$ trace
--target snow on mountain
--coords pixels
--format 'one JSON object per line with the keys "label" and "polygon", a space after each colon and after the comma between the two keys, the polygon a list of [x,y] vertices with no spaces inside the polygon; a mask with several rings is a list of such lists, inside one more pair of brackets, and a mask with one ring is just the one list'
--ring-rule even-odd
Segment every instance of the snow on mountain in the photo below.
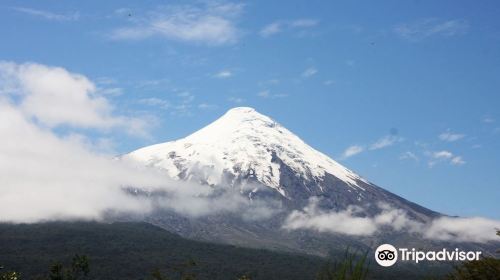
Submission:
{"label": "snow on mountain", "polygon": [[[288,216],[294,213],[304,220],[321,220],[339,216],[353,215],[354,220],[385,220],[384,225],[394,223],[401,224],[401,217],[416,222],[425,223],[441,215],[389,192],[365,180],[350,170],[308,145],[298,137],[275,121],[251,108],[242,107],[231,109],[214,122],[185,138],[142,148],[123,156],[123,158],[135,161],[139,164],[158,168],[179,180],[186,180],[215,186],[232,187],[248,197],[252,203],[258,201],[262,203],[271,202],[269,209],[280,209],[264,223],[259,220],[251,220],[239,219],[223,213],[195,219],[190,219],[169,211],[160,211],[150,216],[148,221],[190,238],[260,248],[278,248],[318,254],[327,254],[333,246],[354,242],[362,242],[368,246],[374,242],[373,237],[355,241],[348,236],[325,234],[313,231],[284,231],[283,226]],[[408,241],[407,236],[396,233],[392,236],[403,243]],[[311,201],[316,202],[311,207]]]}
{"label": "snow on mountain", "polygon": [[[196,180],[213,185],[224,183],[234,184],[238,179],[251,177],[266,186],[276,190],[284,197],[288,196],[287,187],[280,183],[282,165],[277,162],[277,158],[303,180],[314,182],[321,192],[324,186],[323,182],[326,172],[344,182],[346,187],[354,189],[358,192],[365,190],[363,186],[368,182],[350,170],[308,145],[298,137],[277,122],[249,107],[238,107],[230,110],[217,120],[198,131],[182,139],[141,148],[125,156],[146,165],[165,169],[173,179]],[[228,175],[231,180],[227,181]]]}

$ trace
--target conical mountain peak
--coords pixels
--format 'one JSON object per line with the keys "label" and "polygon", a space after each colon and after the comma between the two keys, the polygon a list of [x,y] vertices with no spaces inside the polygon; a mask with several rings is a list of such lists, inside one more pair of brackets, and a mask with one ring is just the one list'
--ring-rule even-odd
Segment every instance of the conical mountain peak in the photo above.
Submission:
{"label": "conical mountain peak", "polygon": [[[315,184],[321,190],[325,175],[329,174],[342,181],[350,188],[358,190],[362,189],[358,183],[361,181],[366,182],[362,178],[325,155],[311,147],[290,131],[270,118],[257,112],[254,108],[238,107],[229,110],[222,116],[210,124],[185,138],[143,148],[131,153],[127,156],[146,164],[166,169],[172,177],[183,179],[190,176],[211,184],[218,184],[228,177],[234,178],[235,182],[245,178],[252,178],[264,185],[274,189],[284,196],[289,196],[286,187],[282,182],[282,172],[293,173],[296,177]],[[200,178],[200,169],[202,173]]]}
{"label": "conical mountain peak", "polygon": [[256,112],[256,110],[255,109],[251,107],[247,107],[243,106],[244,107],[235,107],[228,110],[226,114],[230,113],[239,114],[247,114]]}
{"label": "conical mountain peak", "polygon": [[282,127],[269,117],[259,113],[255,109],[248,107],[237,107],[227,111],[225,114],[215,121],[184,139],[195,142],[210,142],[221,141],[248,136],[251,137],[257,137],[262,136],[267,133],[263,132],[268,129]]}

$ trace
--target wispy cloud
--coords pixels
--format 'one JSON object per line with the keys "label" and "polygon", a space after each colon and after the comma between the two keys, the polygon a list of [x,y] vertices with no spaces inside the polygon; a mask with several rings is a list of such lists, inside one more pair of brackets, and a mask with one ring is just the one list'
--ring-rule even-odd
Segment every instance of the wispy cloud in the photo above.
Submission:
{"label": "wispy cloud", "polygon": [[196,106],[200,109],[205,110],[209,110],[217,108],[217,105],[205,103],[201,103]]}
{"label": "wispy cloud", "polygon": [[495,121],[496,120],[488,116],[486,116],[482,118],[481,121],[481,122],[486,123],[494,123]]}
{"label": "wispy cloud", "polygon": [[341,158],[344,159],[346,159],[353,156],[358,154],[364,151],[366,149],[362,146],[358,145],[351,145],[353,146],[349,146],[343,153]]}
{"label": "wispy cloud", "polygon": [[169,108],[171,105],[169,101],[162,99],[154,97],[150,97],[152,98],[147,98],[139,99],[138,103],[143,104],[149,106],[153,106],[165,109]]}
{"label": "wispy cloud", "polygon": [[453,154],[451,152],[444,150],[443,151],[439,151],[435,152],[432,153],[432,157],[436,159],[449,159],[453,157]]}
{"label": "wispy cloud", "polygon": [[229,70],[223,70],[219,72],[214,75],[213,76],[213,77],[223,79],[229,78],[233,76],[233,73]]}
{"label": "wispy cloud", "polygon": [[341,159],[346,159],[353,156],[361,153],[367,151],[372,151],[386,148],[392,146],[397,143],[403,141],[404,139],[396,135],[387,135],[382,137],[373,143],[369,145],[353,145],[348,147],[343,153],[341,157]]}
{"label": "wispy cloud", "polygon": [[269,99],[283,98],[288,96],[287,94],[279,93],[271,93],[271,91],[269,90],[264,90],[257,93],[257,97],[258,96],[262,98],[271,98]]}
{"label": "wispy cloud", "polygon": [[319,22],[318,20],[314,19],[299,19],[289,22],[289,25],[292,27],[296,27],[303,28],[312,27],[316,26]]}
{"label": "wispy cloud", "polygon": [[207,110],[216,108],[218,106],[204,102],[199,103],[195,102],[197,100],[196,96],[192,92],[188,90],[178,89],[173,89],[173,93],[168,100],[163,98],[156,97],[152,97],[144,98],[137,100],[137,103],[143,105],[157,108],[163,110],[171,115],[179,117],[188,116],[193,116],[197,110]]}
{"label": "wispy cloud", "polygon": [[229,101],[233,103],[240,104],[246,101],[244,100],[246,99],[239,97],[229,97],[228,100]]}
{"label": "wispy cloud", "polygon": [[374,143],[370,145],[369,149],[372,150],[376,150],[388,147],[393,145],[398,142],[402,141],[402,138],[399,137],[395,135],[388,135],[381,138]]}
{"label": "wispy cloud", "polygon": [[415,161],[418,162],[419,160],[419,159],[413,152],[407,151],[403,153],[402,153],[399,158],[401,160],[406,160],[410,159]]}
{"label": "wispy cloud", "polygon": [[466,163],[462,158],[461,156],[456,156],[451,159],[451,164],[456,165],[462,165]]}
{"label": "wispy cloud", "polygon": [[447,131],[442,133],[437,137],[441,140],[447,142],[454,142],[459,140],[465,137],[465,134],[453,133],[449,131]]}
{"label": "wispy cloud", "polygon": [[313,67],[310,67],[305,70],[304,71],[301,75],[303,78],[308,78],[318,73],[318,70],[317,69]]}
{"label": "wispy cloud", "polygon": [[322,83],[326,86],[334,85],[335,83],[335,81],[333,80],[327,80]]}
{"label": "wispy cloud", "polygon": [[394,27],[394,32],[401,37],[410,41],[420,41],[429,37],[435,36],[439,36],[450,37],[460,35],[467,33],[469,26],[468,22],[461,20],[447,20],[445,21],[433,18],[426,18],[410,23],[400,24]]}
{"label": "wispy cloud", "polygon": [[264,37],[268,37],[275,34],[282,32],[282,24],[278,22],[274,22],[272,23],[267,25],[260,31],[260,35]]}
{"label": "wispy cloud", "polygon": [[451,164],[452,165],[462,165],[466,163],[461,156],[456,155],[449,151],[445,150],[441,150],[441,151],[430,152],[426,152],[426,153],[430,158],[429,162],[428,163],[429,167],[433,167],[435,165],[440,162],[447,162]]}
{"label": "wispy cloud", "polygon": [[194,101],[195,97],[190,91],[182,91],[178,93],[177,92],[177,96],[181,99],[181,103],[185,104],[192,103],[190,102]]}
{"label": "wispy cloud", "polygon": [[44,10],[41,10],[23,7],[13,7],[12,9],[22,13],[41,18],[48,20],[59,21],[74,21],[79,20],[80,16],[78,12],[68,13],[59,14]]}
{"label": "wispy cloud", "polygon": [[231,44],[236,42],[240,35],[240,31],[236,25],[237,20],[244,7],[244,4],[210,2],[200,2],[200,5],[167,6],[159,8],[136,20],[132,26],[122,27],[114,30],[110,37],[114,39],[141,39],[158,36],[171,40],[216,46]]}
{"label": "wispy cloud", "polygon": [[260,34],[263,37],[269,37],[288,30],[293,30],[310,28],[315,26],[320,22],[315,19],[296,19],[298,20],[280,21],[276,21],[269,24],[265,26],[261,29]]}
{"label": "wispy cloud", "polygon": [[96,92],[98,92],[100,94],[110,96],[119,96],[123,94],[123,89],[119,87],[114,87],[104,88],[98,87],[97,89],[96,87]]}
{"label": "wispy cloud", "polygon": [[194,109],[199,108],[197,109],[201,109],[198,107],[193,105],[194,102],[196,98],[196,96],[189,91],[187,90],[176,90],[176,95],[177,99],[175,103],[170,105],[168,109],[170,110],[170,114],[172,115],[179,116],[192,116],[194,113]]}

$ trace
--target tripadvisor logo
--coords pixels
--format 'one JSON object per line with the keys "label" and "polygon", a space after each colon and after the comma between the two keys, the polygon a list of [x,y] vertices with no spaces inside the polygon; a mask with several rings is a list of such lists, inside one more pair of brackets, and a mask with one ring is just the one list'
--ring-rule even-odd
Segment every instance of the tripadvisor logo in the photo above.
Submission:
{"label": "tripadvisor logo", "polygon": [[385,267],[391,266],[395,264],[398,258],[398,254],[397,249],[393,246],[389,244],[382,244],[376,249],[375,254],[375,259],[378,264]]}
{"label": "tripadvisor logo", "polygon": [[378,264],[382,266],[387,267],[394,265],[398,260],[403,261],[409,261],[417,263],[421,261],[466,261],[479,260],[482,251],[462,251],[457,248],[454,250],[449,250],[445,248],[439,251],[421,251],[414,248],[410,249],[406,248],[401,248],[397,249],[393,246],[389,244],[382,244],[375,250],[375,259]]}

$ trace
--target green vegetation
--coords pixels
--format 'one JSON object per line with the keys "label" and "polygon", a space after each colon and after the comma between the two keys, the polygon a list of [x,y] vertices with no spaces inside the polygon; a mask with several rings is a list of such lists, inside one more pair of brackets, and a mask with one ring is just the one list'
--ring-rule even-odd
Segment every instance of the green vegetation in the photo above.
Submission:
{"label": "green vegetation", "polygon": [[71,267],[65,268],[62,263],[58,262],[54,263],[50,268],[50,272],[49,277],[50,280],[78,280],[87,278],[90,271],[89,265],[89,261],[87,256],[83,256],[75,255],[72,260]]}
{"label": "green vegetation", "polygon": [[90,222],[54,222],[39,224],[0,224],[0,264],[4,266],[0,271],[0,280],[26,280],[37,279],[42,280],[53,279],[64,280],[105,279],[183,280],[203,279],[216,280],[242,280],[279,279],[296,280],[318,279],[322,280],[339,279],[422,279],[422,275],[443,275],[443,270],[423,266],[413,267],[397,266],[387,269],[374,265],[368,266],[369,255],[350,252],[333,254],[330,261],[315,256],[242,248],[226,245],[201,242],[186,239],[155,226],[145,223],[114,223],[110,224]]}
{"label": "green vegetation", "polygon": [[[89,279],[164,279],[175,280],[195,275],[196,279],[237,279],[245,275],[253,280],[264,279],[312,279],[324,262],[322,258],[316,257],[241,248],[233,246],[207,243],[189,240],[147,223],[117,223],[109,224],[89,222],[55,223],[48,223],[25,225],[0,224],[0,262],[5,268],[1,271],[16,271],[20,273],[23,280],[47,276],[50,267],[59,262],[63,269],[57,268],[55,272],[72,270],[72,261],[75,253],[87,256],[90,266]],[[188,260],[195,260],[196,265],[187,265]],[[154,270],[157,277],[153,278]]]}
{"label": "green vegetation", "polygon": [[11,272],[8,272],[0,274],[0,280],[21,280],[20,275],[19,273],[10,271]]}
{"label": "green vegetation", "polygon": [[448,275],[447,279],[452,280],[491,280],[500,279],[500,260],[491,257],[487,257],[480,260],[475,261],[471,261],[465,262],[459,266],[456,266],[454,272]]}
{"label": "green vegetation", "polygon": [[[460,265],[455,267],[454,271],[447,276],[447,280],[491,280],[500,279],[500,259],[495,258],[491,257],[486,257],[476,261],[470,261],[464,262]],[[500,232],[498,229],[496,233],[500,237]]]}
{"label": "green vegetation", "polygon": [[367,260],[368,252],[360,255],[355,252],[351,252],[347,248],[344,258],[340,261],[328,262],[318,274],[317,280],[362,280],[367,279],[367,276],[369,268],[369,264]]}

